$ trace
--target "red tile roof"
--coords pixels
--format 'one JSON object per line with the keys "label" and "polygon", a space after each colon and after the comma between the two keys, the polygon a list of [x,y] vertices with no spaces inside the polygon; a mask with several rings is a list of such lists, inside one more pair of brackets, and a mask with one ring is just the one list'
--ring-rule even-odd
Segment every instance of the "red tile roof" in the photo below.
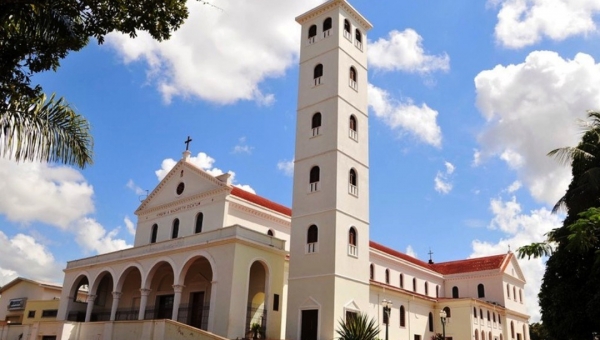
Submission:
{"label": "red tile roof", "polygon": [[445,262],[432,264],[419,260],[413,257],[384,246],[370,240],[370,247],[420,266],[424,268],[429,269],[444,275],[473,272],[498,269],[501,269],[503,264],[508,256],[512,256],[513,253],[485,257],[462,260]]}
{"label": "red tile roof", "polygon": [[240,198],[256,204],[266,208],[280,213],[291,217],[292,213],[291,209],[282,205],[269,200],[265,198],[236,187],[233,187],[231,193],[231,194]]}

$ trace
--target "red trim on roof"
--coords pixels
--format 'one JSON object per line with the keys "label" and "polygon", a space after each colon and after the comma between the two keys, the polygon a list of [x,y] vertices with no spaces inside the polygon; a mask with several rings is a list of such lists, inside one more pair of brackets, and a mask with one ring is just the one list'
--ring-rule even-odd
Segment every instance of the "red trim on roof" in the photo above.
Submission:
{"label": "red trim on roof", "polygon": [[236,187],[232,187],[231,194],[240,198],[256,204],[266,208],[280,213],[291,217],[292,213],[291,209],[282,205],[269,200],[265,198]]}
{"label": "red trim on roof", "polygon": [[498,269],[502,268],[506,258],[513,255],[511,254],[504,254],[485,257],[462,260],[431,264],[417,259],[408,255],[384,246],[370,240],[370,247],[420,266],[424,268],[429,269],[444,275],[482,271]]}

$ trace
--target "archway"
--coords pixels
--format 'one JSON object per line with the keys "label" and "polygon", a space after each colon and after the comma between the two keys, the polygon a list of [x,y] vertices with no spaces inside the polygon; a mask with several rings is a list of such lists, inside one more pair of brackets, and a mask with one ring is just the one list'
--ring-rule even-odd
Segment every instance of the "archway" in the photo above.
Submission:
{"label": "archway", "polygon": [[170,319],[172,316],[174,300],[174,290],[173,286],[174,282],[174,272],[170,263],[162,261],[156,264],[151,270],[148,278],[150,282],[150,294],[148,297],[148,306],[145,312],[145,319]]}
{"label": "archway", "polygon": [[248,283],[247,314],[246,319],[246,331],[249,336],[258,337],[263,337],[266,335],[267,315],[266,303],[267,269],[263,263],[259,261],[255,261],[250,268]]}
{"label": "archway", "polygon": [[142,279],[142,276],[139,268],[133,266],[128,268],[122,273],[116,288],[115,291],[120,292],[120,296],[116,313],[115,320],[137,320],[139,315],[140,301],[141,296],[140,291]]}
{"label": "archway", "polygon": [[184,267],[182,272],[184,275],[182,283],[184,287],[182,293],[181,303],[179,308],[178,321],[203,330],[208,330],[208,320],[210,308],[210,301],[212,289],[213,271],[210,263],[205,257],[199,256],[189,260]]}
{"label": "archway", "polygon": [[112,275],[108,272],[102,272],[96,279],[90,291],[94,296],[92,309],[91,312],[91,317],[90,321],[109,321],[112,304],[112,294],[114,283]]}
{"label": "archway", "polygon": [[84,274],[80,274],[74,281],[74,283],[70,290],[68,306],[67,311],[67,320],[69,321],[84,322],[87,308],[87,299],[89,292],[89,282],[88,277]]}

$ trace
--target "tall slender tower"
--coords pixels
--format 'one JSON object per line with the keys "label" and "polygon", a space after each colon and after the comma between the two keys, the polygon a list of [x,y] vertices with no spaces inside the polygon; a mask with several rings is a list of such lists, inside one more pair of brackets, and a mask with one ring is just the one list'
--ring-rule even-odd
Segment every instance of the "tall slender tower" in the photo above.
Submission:
{"label": "tall slender tower", "polygon": [[293,197],[293,211],[291,233],[290,262],[286,338],[304,340],[333,340],[338,322],[353,313],[367,310],[369,302],[369,196],[367,78],[366,32],[372,28],[371,24],[345,0],[331,0],[296,18],[302,26]]}

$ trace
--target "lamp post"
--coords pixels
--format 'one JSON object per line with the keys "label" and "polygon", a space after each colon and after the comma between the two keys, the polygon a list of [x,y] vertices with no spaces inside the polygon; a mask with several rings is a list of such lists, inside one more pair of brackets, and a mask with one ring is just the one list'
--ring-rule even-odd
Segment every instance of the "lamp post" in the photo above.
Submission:
{"label": "lamp post", "polygon": [[598,338],[598,333],[596,332],[592,332],[592,339],[595,340],[600,340],[599,336]]}
{"label": "lamp post", "polygon": [[389,340],[388,334],[389,322],[390,317],[391,307],[393,303],[391,301],[387,300],[384,299],[382,302],[384,314],[384,319],[386,326],[385,340]]}
{"label": "lamp post", "polygon": [[445,310],[441,309],[443,310],[440,310],[440,317],[442,325],[443,333],[442,332],[443,338],[445,340],[446,338],[445,331],[445,327],[447,319],[447,315]]}

